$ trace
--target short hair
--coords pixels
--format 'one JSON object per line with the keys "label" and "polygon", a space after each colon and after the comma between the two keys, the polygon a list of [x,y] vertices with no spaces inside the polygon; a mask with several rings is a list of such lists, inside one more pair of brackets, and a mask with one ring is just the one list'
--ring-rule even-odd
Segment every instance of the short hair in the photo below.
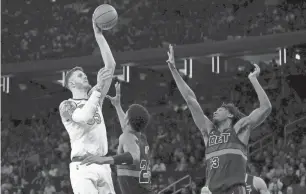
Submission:
{"label": "short hair", "polygon": [[233,124],[235,123],[242,118],[246,116],[246,115],[241,112],[233,103],[223,103],[221,107],[222,107],[226,109],[233,115],[233,120],[232,118]]}
{"label": "short hair", "polygon": [[148,125],[150,120],[150,115],[146,108],[138,104],[133,104],[129,107],[128,112],[128,119],[129,123],[133,130],[137,131],[138,132],[144,131]]}
{"label": "short hair", "polygon": [[77,66],[73,68],[67,72],[65,77],[64,84],[64,88],[65,86],[68,90],[69,89],[69,85],[67,84],[69,84],[69,80],[71,76],[72,76],[74,72],[79,71],[85,72],[84,71],[82,67],[80,67]]}

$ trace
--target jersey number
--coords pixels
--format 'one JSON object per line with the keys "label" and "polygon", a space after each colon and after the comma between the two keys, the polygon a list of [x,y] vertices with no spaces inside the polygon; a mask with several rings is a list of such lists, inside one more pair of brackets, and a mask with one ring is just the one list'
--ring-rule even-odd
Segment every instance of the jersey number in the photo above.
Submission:
{"label": "jersey number", "polygon": [[217,168],[219,167],[219,157],[212,157],[210,160],[210,169]]}
{"label": "jersey number", "polygon": [[151,181],[151,171],[150,166],[147,161],[148,160],[141,160],[140,165],[140,170],[141,168],[139,178],[139,183],[150,183]]}
{"label": "jersey number", "polygon": [[[88,125],[94,125],[95,123],[100,124],[101,122],[101,118],[98,112],[98,110],[97,110],[92,119],[87,122]],[[83,104],[82,104],[77,107],[80,108],[81,108],[85,105]]]}
{"label": "jersey number", "polygon": [[101,118],[99,114],[97,113],[95,113],[94,117],[92,117],[94,118],[87,122],[89,123],[86,124],[90,125],[94,125],[95,123],[100,124],[101,122]]}

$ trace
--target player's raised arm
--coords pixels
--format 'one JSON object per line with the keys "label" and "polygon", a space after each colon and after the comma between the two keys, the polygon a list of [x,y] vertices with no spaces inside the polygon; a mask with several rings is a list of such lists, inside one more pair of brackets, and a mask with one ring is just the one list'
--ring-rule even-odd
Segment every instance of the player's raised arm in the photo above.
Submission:
{"label": "player's raised arm", "polygon": [[194,121],[197,126],[201,132],[204,138],[205,143],[206,145],[207,141],[208,134],[213,128],[213,124],[205,115],[199,103],[198,102],[194,93],[191,89],[185,82],[179,73],[175,66],[174,53],[172,45],[169,45],[169,50],[168,54],[169,58],[167,61],[169,67],[171,71],[173,77],[175,81],[180,92],[187,103],[188,107],[190,110]]}
{"label": "player's raised arm", "polygon": [[258,177],[255,177],[254,175],[254,181],[253,179],[254,183],[254,187],[261,193],[259,194],[270,194],[269,190],[268,189],[266,184],[262,178]]}
{"label": "player's raised arm", "polygon": [[122,131],[124,131],[126,127],[125,126],[125,118],[126,114],[123,110],[121,104],[121,99],[120,101],[121,95],[121,85],[118,81],[115,85],[116,91],[116,96],[112,97],[111,97],[107,95],[106,97],[110,100],[112,104],[116,109],[117,114],[119,119]]}
{"label": "player's raised arm", "polygon": [[259,108],[258,108],[251,112],[251,114],[237,122],[238,128],[243,128],[247,126],[247,129],[251,130],[255,128],[263,122],[268,116],[271,112],[272,110],[272,106],[268,97],[264,90],[260,84],[257,78],[258,77],[260,73],[260,69],[258,65],[254,63],[255,68],[254,72],[251,72],[248,77],[252,84],[257,94],[260,104]]}
{"label": "player's raised arm", "polygon": [[[115,70],[116,64],[112,53],[108,43],[102,33],[102,30],[100,29],[99,28],[95,22],[93,20],[93,28],[95,37],[97,42],[100,49],[101,55],[104,62],[105,66],[106,69],[111,70],[112,76],[113,76]],[[102,93],[106,94],[107,93],[108,93],[112,80],[113,79],[110,79],[105,81]],[[102,97],[101,100],[101,104],[103,103],[104,97]]]}

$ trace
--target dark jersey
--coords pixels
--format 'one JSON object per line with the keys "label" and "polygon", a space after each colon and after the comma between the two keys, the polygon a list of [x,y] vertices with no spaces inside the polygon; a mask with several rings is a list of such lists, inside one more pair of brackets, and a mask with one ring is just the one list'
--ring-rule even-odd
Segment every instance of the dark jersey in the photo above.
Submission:
{"label": "dark jersey", "polygon": [[249,194],[260,194],[260,193],[254,186],[254,176],[247,174],[246,175],[246,193]]}
{"label": "dark jersey", "polygon": [[207,178],[207,184],[210,190],[210,191],[218,193],[227,191],[235,186],[241,185],[245,186],[245,180],[247,157],[247,146],[240,141],[234,129],[230,128],[222,132],[222,133],[217,130],[212,130],[208,136],[208,141],[206,147],[206,152]]}
{"label": "dark jersey", "polygon": [[[118,180],[122,193],[123,194],[147,194],[152,193],[151,180],[151,170],[149,146],[145,135],[137,133],[133,133],[137,138],[136,142],[138,145],[140,149],[140,162],[137,163],[132,165],[117,165],[117,172]],[[123,151],[122,150],[118,150],[118,154]]]}

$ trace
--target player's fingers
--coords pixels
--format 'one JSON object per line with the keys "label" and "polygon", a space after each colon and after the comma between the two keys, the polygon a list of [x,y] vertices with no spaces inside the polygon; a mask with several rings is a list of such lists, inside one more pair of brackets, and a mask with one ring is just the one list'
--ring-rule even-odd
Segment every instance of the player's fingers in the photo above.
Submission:
{"label": "player's fingers", "polygon": [[93,164],[93,162],[89,162],[85,165],[88,166],[90,165]]}
{"label": "player's fingers", "polygon": [[259,66],[255,63],[253,63],[253,64],[255,68],[259,68]]}
{"label": "player's fingers", "polygon": [[113,98],[111,97],[108,95],[107,95],[104,97],[111,100]]}

